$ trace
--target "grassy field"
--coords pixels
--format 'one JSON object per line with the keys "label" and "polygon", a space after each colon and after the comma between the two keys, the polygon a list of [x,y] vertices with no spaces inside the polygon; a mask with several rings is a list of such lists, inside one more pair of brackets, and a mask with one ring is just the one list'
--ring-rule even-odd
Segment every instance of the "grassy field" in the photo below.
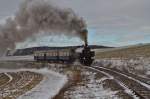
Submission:
{"label": "grassy field", "polygon": [[107,58],[129,58],[144,57],[150,57],[150,44],[146,44],[148,45],[140,45],[128,47],[120,48],[108,51],[104,51],[102,52],[97,50],[96,53],[96,59]]}

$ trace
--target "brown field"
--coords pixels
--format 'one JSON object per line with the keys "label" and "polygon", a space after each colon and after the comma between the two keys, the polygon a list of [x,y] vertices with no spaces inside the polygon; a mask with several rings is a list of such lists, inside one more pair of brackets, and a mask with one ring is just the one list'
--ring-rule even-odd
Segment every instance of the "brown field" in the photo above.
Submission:
{"label": "brown field", "polygon": [[98,51],[96,53],[96,59],[107,58],[129,58],[144,57],[149,57],[150,55],[150,44],[146,44],[148,45],[144,45],[134,46],[126,48],[118,49],[107,51],[102,52]]}
{"label": "brown field", "polygon": [[1,78],[0,81],[0,97],[3,99],[15,99],[19,96],[25,93],[33,88],[38,84],[40,83],[40,82],[43,78],[44,77],[40,74],[32,72],[24,71],[22,72],[8,72],[7,74],[11,75],[12,79],[11,81],[8,77],[8,76],[3,73],[0,73]]}

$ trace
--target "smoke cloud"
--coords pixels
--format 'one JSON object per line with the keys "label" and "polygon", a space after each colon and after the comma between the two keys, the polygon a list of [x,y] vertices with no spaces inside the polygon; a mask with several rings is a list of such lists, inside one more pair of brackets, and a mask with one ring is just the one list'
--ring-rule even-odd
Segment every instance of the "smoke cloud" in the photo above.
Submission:
{"label": "smoke cloud", "polygon": [[83,41],[85,34],[80,32],[84,29],[86,29],[86,25],[84,20],[80,17],[77,16],[72,9],[59,8],[59,7],[53,4],[49,1],[43,0],[25,0],[20,6],[19,10],[16,13],[14,17],[15,18],[9,18],[7,19],[5,24],[1,25],[0,26],[0,54],[8,48],[15,48],[15,43],[25,41],[26,39],[42,32],[48,33],[50,35],[59,35],[63,34],[69,36],[75,36],[80,37]]}

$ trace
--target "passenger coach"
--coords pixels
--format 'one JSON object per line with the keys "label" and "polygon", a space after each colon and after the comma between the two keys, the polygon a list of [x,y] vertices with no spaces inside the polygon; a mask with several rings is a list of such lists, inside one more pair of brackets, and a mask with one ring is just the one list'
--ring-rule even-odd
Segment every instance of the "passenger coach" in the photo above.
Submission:
{"label": "passenger coach", "polygon": [[42,51],[38,51],[34,52],[34,60],[38,61],[42,61],[55,62],[71,63],[74,62],[76,54],[75,56],[75,50],[73,49],[58,49],[56,50]]}

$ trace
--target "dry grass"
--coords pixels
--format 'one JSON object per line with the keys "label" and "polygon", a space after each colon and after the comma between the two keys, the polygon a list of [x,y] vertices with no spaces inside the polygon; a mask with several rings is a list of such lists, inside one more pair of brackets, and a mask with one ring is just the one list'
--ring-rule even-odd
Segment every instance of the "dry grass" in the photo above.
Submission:
{"label": "dry grass", "polygon": [[5,74],[4,76],[4,73],[1,73],[0,76],[0,86],[4,85],[5,84],[9,81],[9,76],[8,78]]}
{"label": "dry grass", "polygon": [[[43,75],[36,73],[25,71],[24,72],[10,73],[9,73],[13,78],[14,79],[7,84],[5,85],[4,83],[4,86],[0,87],[2,89],[9,89],[6,91],[11,92],[7,94],[9,95],[2,96],[4,95],[0,96],[4,98],[1,99],[17,99],[15,98],[21,95],[35,87],[36,85],[40,83],[40,82],[43,78]],[[19,77],[23,77],[22,81],[21,79],[20,81],[21,78]],[[0,79],[1,82],[3,79]],[[23,78],[26,77],[29,77],[27,78]],[[8,76],[4,77],[7,78],[7,77]],[[5,93],[5,91],[2,92]],[[14,90],[16,91],[13,91]]]}
{"label": "dry grass", "polygon": [[142,45],[138,46],[135,46],[127,48],[112,50],[113,51],[99,52],[96,53],[96,57],[97,59],[106,58],[128,58],[143,57],[150,57],[150,45]]}

